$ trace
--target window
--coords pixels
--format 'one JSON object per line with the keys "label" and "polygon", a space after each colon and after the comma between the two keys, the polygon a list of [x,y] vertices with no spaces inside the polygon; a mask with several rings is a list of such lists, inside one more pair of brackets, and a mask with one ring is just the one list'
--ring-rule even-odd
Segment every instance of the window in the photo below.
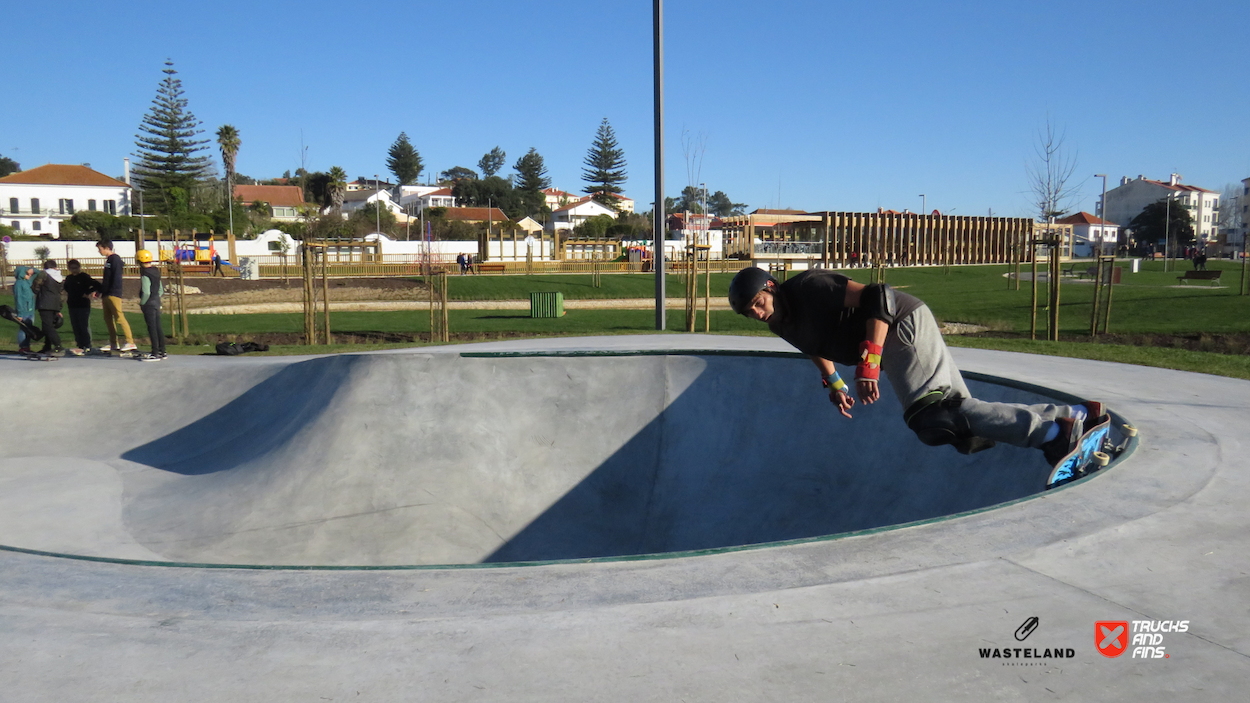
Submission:
{"label": "window", "polygon": [[66,214],[73,215],[74,213],[73,199],[60,199],[59,204],[60,214]]}
{"label": "window", "polygon": [[103,200],[104,211],[111,215],[116,215],[116,200]]}
{"label": "window", "polygon": [[9,198],[9,207],[10,213],[14,214],[18,214],[20,210],[19,205],[18,198]]}
{"label": "window", "polygon": [[88,211],[96,211],[97,207],[96,206],[96,201],[93,199],[88,199]]}
{"label": "window", "polygon": [[33,221],[35,222],[32,222],[32,231],[41,231],[41,222],[37,221]]}
{"label": "window", "polygon": [[11,227],[16,230],[20,230],[20,222],[18,221],[12,221],[11,223]]}
{"label": "window", "polygon": [[31,212],[36,215],[41,213],[40,206],[40,202],[39,198],[31,198]]}

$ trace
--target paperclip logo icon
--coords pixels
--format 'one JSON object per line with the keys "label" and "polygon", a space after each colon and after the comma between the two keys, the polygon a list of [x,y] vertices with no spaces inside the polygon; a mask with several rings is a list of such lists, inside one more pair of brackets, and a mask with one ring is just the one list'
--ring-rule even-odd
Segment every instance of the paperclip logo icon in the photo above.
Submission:
{"label": "paperclip logo icon", "polygon": [[1126,650],[1129,639],[1129,623],[1125,621],[1098,621],[1095,625],[1095,643],[1099,653],[1108,658],[1114,658],[1123,654]]}

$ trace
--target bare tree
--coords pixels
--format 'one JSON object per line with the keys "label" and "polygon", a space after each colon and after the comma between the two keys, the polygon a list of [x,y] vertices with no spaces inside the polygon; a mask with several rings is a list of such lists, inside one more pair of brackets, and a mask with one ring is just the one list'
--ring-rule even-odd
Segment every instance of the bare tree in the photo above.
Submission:
{"label": "bare tree", "polygon": [[1066,138],[1063,130],[1056,127],[1048,116],[1044,128],[1038,132],[1034,146],[1035,159],[1027,165],[1030,195],[1040,221],[1061,217],[1071,209],[1072,202],[1079,196],[1080,184],[1070,185],[1069,182],[1077,167],[1077,155],[1069,152],[1065,144]]}

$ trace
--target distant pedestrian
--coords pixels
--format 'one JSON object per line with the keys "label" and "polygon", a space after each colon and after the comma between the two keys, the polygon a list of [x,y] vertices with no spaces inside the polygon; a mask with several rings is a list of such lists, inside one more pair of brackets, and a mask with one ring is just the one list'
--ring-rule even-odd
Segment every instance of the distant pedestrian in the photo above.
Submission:
{"label": "distant pedestrian", "polygon": [[36,307],[36,299],[30,282],[35,269],[25,266],[16,266],[14,272],[13,294],[15,301],[15,313],[17,317],[24,325],[20,324],[17,337],[19,352],[24,353],[31,353],[30,347],[32,340],[26,330],[32,328]]}
{"label": "distant pedestrian", "polygon": [[1203,271],[1207,270],[1206,264],[1207,258],[1205,251],[1201,248],[1196,248],[1193,257],[1193,268],[1197,271]]}
{"label": "distant pedestrian", "polygon": [[477,275],[477,271],[474,267],[475,263],[473,254],[465,254],[466,258],[466,266],[470,274]]}
{"label": "distant pedestrian", "polygon": [[36,298],[36,306],[40,319],[40,325],[44,338],[44,343],[39,353],[60,356],[64,354],[58,329],[63,322],[62,306],[63,308],[62,291],[63,277],[54,260],[46,260],[43,265],[44,270],[34,280],[31,285]]}
{"label": "distant pedestrian", "polygon": [[225,278],[225,275],[222,266],[222,260],[220,254],[214,253],[213,260],[213,269],[212,276],[220,275]]}
{"label": "distant pedestrian", "polygon": [[[136,349],[131,329],[121,310],[121,297],[123,293],[123,275],[124,263],[120,255],[115,253],[112,241],[103,237],[97,243],[97,251],[106,259],[99,291],[95,295],[101,299],[106,326],[110,340],[109,346],[102,347],[102,351],[132,351]],[[126,342],[119,346],[118,330],[119,326]]]}
{"label": "distant pedestrian", "polygon": [[140,305],[148,331],[151,344],[151,357],[157,359],[166,358],[164,336],[161,323],[161,297],[162,291],[160,270],[153,262],[152,252],[140,249],[135,256],[140,268]]}
{"label": "distant pedestrian", "polygon": [[468,270],[468,259],[466,253],[460,253],[456,260],[460,270],[460,275],[465,275]]}
{"label": "distant pedestrian", "polygon": [[81,263],[76,259],[71,259],[67,264],[69,275],[65,278],[64,287],[67,298],[67,307],[76,346],[68,350],[71,354],[82,355],[90,349],[93,341],[90,328],[91,296],[99,292],[101,285],[81,269]]}

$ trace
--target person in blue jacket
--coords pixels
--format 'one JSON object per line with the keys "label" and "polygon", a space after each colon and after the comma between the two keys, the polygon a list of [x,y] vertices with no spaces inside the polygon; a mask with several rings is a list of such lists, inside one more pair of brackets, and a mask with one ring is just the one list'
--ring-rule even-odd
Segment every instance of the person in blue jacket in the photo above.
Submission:
{"label": "person in blue jacket", "polygon": [[[26,328],[33,327],[36,301],[31,282],[34,272],[33,268],[25,266],[17,266],[14,271],[15,279],[13,289],[17,317],[24,323]],[[23,326],[19,325],[17,340],[20,353],[31,353],[30,345],[32,341]]]}

